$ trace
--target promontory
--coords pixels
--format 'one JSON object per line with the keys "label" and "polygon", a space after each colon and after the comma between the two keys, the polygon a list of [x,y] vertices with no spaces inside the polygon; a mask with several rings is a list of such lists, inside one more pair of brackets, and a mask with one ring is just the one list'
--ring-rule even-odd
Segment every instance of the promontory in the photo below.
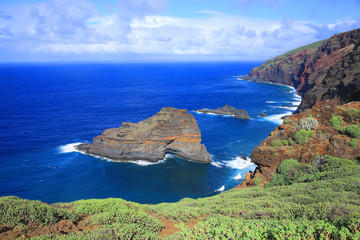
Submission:
{"label": "promontory", "polygon": [[179,157],[187,160],[205,163],[211,162],[210,155],[207,151],[205,145],[201,144],[201,133],[197,123],[193,115],[188,113],[186,109],[178,109],[170,107],[164,107],[155,115],[138,123],[123,122],[121,126],[117,128],[111,128],[106,130],[100,135],[94,138],[92,143],[87,143],[81,144],[76,148],[85,153],[97,156],[104,157],[117,161],[129,161],[144,160],[152,162],[156,162],[163,159],[167,153],[173,154]]}
{"label": "promontory", "polygon": [[234,118],[243,119],[250,119],[250,117],[247,112],[246,110],[241,109],[237,109],[227,104],[223,107],[220,107],[216,109],[210,109],[206,108],[197,110],[194,111],[197,112],[209,114],[224,115],[230,115],[236,117]]}

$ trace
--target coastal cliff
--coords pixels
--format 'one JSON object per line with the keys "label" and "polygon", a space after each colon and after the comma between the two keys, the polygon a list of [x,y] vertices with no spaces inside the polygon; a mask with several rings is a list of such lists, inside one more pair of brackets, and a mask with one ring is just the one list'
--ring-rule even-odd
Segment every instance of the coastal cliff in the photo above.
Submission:
{"label": "coastal cliff", "polygon": [[329,99],[333,99],[341,102],[345,102],[351,100],[360,100],[359,88],[360,84],[359,73],[359,54],[360,28],[349,32],[337,34],[328,39],[305,46],[276,57],[267,61],[262,65],[251,70],[248,76],[243,77],[247,80],[254,80],[262,82],[269,82],[283,84],[295,87],[303,99],[298,111],[303,111],[311,107],[317,102]]}
{"label": "coastal cliff", "polygon": [[[282,162],[287,159],[293,159],[300,163],[313,164],[328,155],[355,160],[360,160],[359,136],[360,126],[360,29],[334,35],[329,39],[299,48],[265,62],[264,64],[251,70],[248,76],[243,79],[283,84],[294,86],[302,97],[302,101],[296,114],[288,117],[284,120],[283,124],[278,127],[257,147],[252,151],[251,160],[258,166],[254,173],[248,175],[243,183],[238,186],[241,188],[254,185],[255,177],[261,179],[262,185],[273,178]],[[349,128],[352,133],[347,133]],[[310,123],[311,127],[305,125]]]}
{"label": "coastal cliff", "polygon": [[168,107],[164,107],[155,115],[138,123],[133,123],[125,122],[118,128],[113,128],[105,130],[102,134],[94,138],[92,143],[80,144],[77,148],[85,153],[108,158],[117,161],[131,161],[144,160],[154,162],[164,159],[166,153],[170,153],[184,159],[206,163],[211,162],[210,155],[207,151],[206,147],[201,143],[201,134],[197,123],[193,115],[188,113],[187,110]]}

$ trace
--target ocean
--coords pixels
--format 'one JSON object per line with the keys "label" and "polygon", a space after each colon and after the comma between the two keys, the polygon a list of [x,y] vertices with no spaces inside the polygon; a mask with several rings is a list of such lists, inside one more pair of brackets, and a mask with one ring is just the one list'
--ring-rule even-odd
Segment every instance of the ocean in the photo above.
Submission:
{"label": "ocean", "polygon": [[[0,64],[0,196],[13,195],[28,199],[39,200],[49,203],[66,202],[82,199],[115,197],[142,203],[174,202],[186,197],[195,198],[210,196],[231,189],[242,182],[247,172],[253,171],[256,166],[250,162],[249,158],[252,151],[276,127],[282,122],[281,117],[292,113],[299,104],[301,99],[291,87],[242,80],[239,76],[247,74],[258,62],[213,62],[209,63],[133,63],[129,64],[97,63],[68,63]],[[186,109],[196,117],[202,134],[202,141],[206,146],[213,162],[209,165],[187,161],[171,155],[166,155],[165,159],[156,164],[149,164],[144,161],[128,163],[112,161],[75,152],[74,145],[83,142],[91,142],[93,137],[99,135],[106,129],[120,126],[122,122],[138,122],[152,116],[165,106]],[[247,110],[251,120],[241,120],[233,117],[196,113],[196,109],[221,107],[226,104]],[[268,117],[259,117],[262,112],[266,113]]]}

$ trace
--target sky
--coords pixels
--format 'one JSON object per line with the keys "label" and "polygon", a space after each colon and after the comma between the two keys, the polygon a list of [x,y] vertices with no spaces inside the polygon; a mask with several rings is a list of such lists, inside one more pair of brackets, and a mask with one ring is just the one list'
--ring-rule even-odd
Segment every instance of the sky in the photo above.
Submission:
{"label": "sky", "polygon": [[262,61],[298,47],[328,38],[337,33],[360,28],[360,0],[338,1],[334,0],[186,0],[0,0],[0,62],[63,62],[85,61],[136,62],[167,61]]}

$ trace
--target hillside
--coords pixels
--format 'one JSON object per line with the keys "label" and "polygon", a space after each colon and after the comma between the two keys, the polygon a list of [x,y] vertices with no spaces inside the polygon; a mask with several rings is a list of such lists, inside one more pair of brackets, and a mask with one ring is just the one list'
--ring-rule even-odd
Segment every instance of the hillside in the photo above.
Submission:
{"label": "hillside", "polygon": [[283,84],[287,85],[294,86],[303,97],[303,100],[298,111],[302,111],[313,106],[318,101],[329,99],[335,99],[341,102],[345,102],[351,100],[360,100],[360,95],[358,91],[360,84],[359,71],[359,55],[360,29],[355,30],[335,35],[329,39],[311,44],[294,50],[274,58],[251,70],[249,75],[244,79]]}
{"label": "hillside", "polygon": [[278,176],[263,188],[257,186],[261,184],[259,179],[255,178],[255,187],[246,189],[234,189],[215,196],[196,200],[187,198],[175,203],[163,203],[155,205],[143,205],[118,199],[102,199],[82,200],[70,203],[62,203],[50,205],[37,201],[24,200],[13,196],[0,198],[0,239],[24,238],[43,239],[223,239],[311,239],[360,239],[360,166],[358,162],[334,157],[326,157],[316,165],[308,164],[300,164],[293,160],[284,161],[281,165]]}

